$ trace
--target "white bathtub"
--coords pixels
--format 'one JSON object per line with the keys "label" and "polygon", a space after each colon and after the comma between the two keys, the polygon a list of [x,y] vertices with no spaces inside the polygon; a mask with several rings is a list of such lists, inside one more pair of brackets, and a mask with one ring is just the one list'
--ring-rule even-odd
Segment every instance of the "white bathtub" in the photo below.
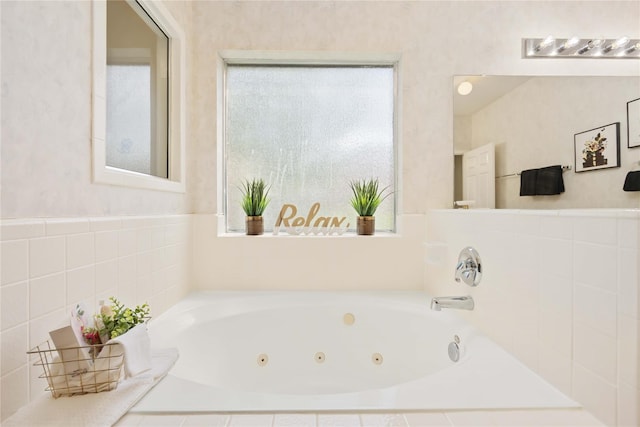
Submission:
{"label": "white bathtub", "polygon": [[[371,410],[443,410],[447,409],[576,407],[580,406],[551,386],[487,338],[479,334],[450,311],[433,311],[429,309],[430,298],[422,292],[385,293],[287,292],[200,292],[192,294],[150,323],[150,333],[153,347],[178,347],[181,357],[168,376],[135,406],[131,412],[183,412]],[[450,361],[448,347],[455,335],[459,336],[462,355],[458,362]]]}

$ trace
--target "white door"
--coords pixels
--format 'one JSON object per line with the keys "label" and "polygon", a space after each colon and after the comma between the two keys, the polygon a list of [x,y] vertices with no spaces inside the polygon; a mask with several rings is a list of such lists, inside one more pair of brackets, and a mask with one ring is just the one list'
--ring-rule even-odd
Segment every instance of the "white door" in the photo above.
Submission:
{"label": "white door", "polygon": [[495,148],[493,142],[467,152],[463,154],[463,199],[469,201],[474,201],[473,208],[495,208]]}

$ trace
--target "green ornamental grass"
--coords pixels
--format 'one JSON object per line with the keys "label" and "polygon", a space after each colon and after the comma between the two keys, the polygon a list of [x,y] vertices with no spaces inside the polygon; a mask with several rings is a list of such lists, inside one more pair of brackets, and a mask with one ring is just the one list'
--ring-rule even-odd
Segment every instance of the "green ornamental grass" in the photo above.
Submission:
{"label": "green ornamental grass", "polygon": [[389,188],[388,186],[380,190],[378,179],[372,179],[368,180],[364,179],[362,180],[354,180],[349,183],[353,196],[350,202],[352,206],[359,216],[373,216],[375,213],[378,207],[391,193],[383,194]]}
{"label": "green ornamental grass", "polygon": [[241,188],[242,194],[242,208],[247,216],[262,216],[262,215],[270,201],[268,197],[269,188],[262,179],[254,179],[250,181],[246,180]]}

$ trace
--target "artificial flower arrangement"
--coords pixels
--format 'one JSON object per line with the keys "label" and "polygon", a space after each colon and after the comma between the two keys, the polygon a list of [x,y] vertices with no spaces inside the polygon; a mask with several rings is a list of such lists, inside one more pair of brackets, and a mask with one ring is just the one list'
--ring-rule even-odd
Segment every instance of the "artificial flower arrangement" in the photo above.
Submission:
{"label": "artificial flower arrangement", "polygon": [[[150,308],[147,303],[137,306],[132,309],[124,306],[116,297],[110,297],[111,305],[105,305],[101,303],[100,311],[94,317],[93,321],[94,326],[88,326],[89,322],[84,321],[80,328],[84,341],[90,345],[99,345],[104,344],[111,339],[115,338],[124,334],[136,325],[143,323],[150,317]],[[78,311],[79,316],[84,316],[83,312]]]}

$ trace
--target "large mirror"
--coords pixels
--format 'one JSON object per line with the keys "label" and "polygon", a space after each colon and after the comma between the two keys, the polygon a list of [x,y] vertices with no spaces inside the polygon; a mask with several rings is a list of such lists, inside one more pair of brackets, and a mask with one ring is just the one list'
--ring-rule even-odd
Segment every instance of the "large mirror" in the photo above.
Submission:
{"label": "large mirror", "polygon": [[[629,171],[640,168],[640,148],[627,148],[627,103],[640,97],[640,77],[516,76],[455,76],[453,84],[454,112],[454,201],[469,200],[472,208],[541,209],[590,208],[640,208],[640,192],[623,192],[624,178]],[[619,137],[610,137],[606,143],[611,162],[619,167],[595,168],[576,173],[576,161],[580,161],[584,143],[577,134],[609,125],[619,122]],[[522,171],[543,168],[555,165],[563,166],[562,181],[565,191],[555,195],[520,196]],[[619,162],[614,156],[619,146]]]}
{"label": "large mirror", "polygon": [[95,183],[176,192],[185,192],[185,96],[186,92],[184,34],[180,26],[161,2],[150,0],[93,0],[92,7],[92,147],[93,179]]}
{"label": "large mirror", "polygon": [[121,0],[108,0],[107,5],[106,129],[106,162],[108,166],[163,178],[168,178],[168,70],[169,38],[138,2]]}

